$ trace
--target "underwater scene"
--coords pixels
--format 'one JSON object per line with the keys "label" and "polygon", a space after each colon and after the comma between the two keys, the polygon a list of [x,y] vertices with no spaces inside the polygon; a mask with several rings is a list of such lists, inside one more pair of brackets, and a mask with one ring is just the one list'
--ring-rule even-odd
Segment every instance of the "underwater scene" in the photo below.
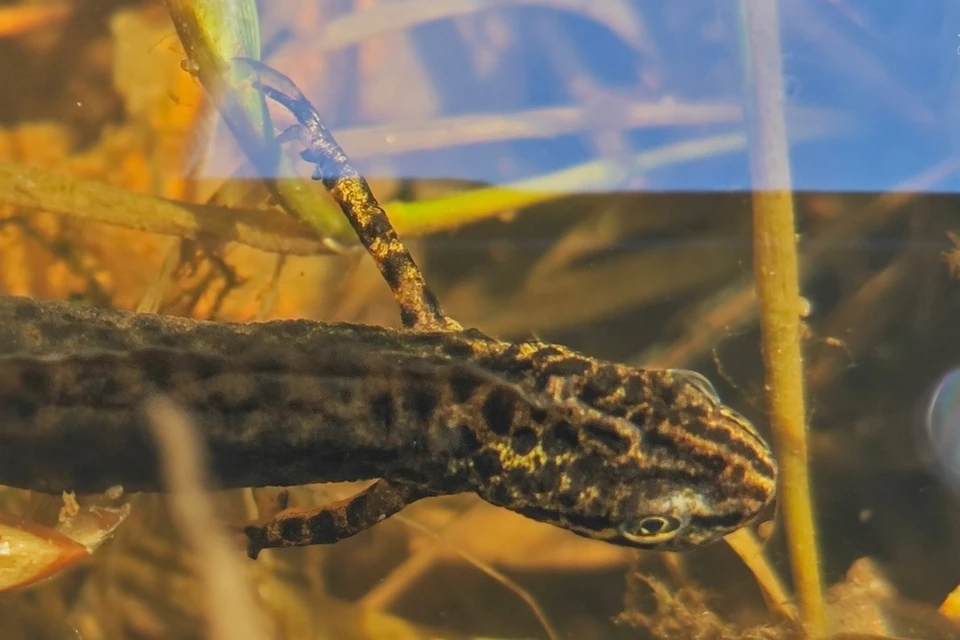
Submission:
{"label": "underwater scene", "polygon": [[960,9],[952,4],[803,0],[658,3],[641,0],[10,0],[0,3],[0,640],[607,640],[960,640]]}

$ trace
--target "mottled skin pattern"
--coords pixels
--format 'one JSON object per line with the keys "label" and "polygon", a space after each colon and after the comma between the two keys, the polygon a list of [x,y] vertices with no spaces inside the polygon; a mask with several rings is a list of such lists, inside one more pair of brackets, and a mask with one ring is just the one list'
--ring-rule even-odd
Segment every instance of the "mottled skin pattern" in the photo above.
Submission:
{"label": "mottled skin pattern", "polygon": [[[461,325],[443,313],[436,297],[427,285],[422,273],[401,240],[361,174],[353,167],[345,153],[324,124],[317,111],[289,78],[256,60],[236,59],[239,65],[248,67],[262,77],[252,84],[291,111],[301,124],[283,133],[280,138],[287,138],[296,133],[307,146],[300,155],[306,161],[316,165],[312,179],[321,181],[338,204],[393,293],[398,304],[403,325],[423,330],[462,331]],[[262,83],[262,79],[268,79],[274,84]]]}
{"label": "mottled skin pattern", "polygon": [[636,547],[679,551],[701,546],[754,521],[775,500],[777,468],[769,447],[746,420],[719,402],[708,382],[695,373],[675,370],[642,370],[593,359],[560,346],[536,341],[506,343],[467,329],[446,317],[361,176],[352,167],[312,107],[288,78],[261,64],[242,61],[260,75],[257,87],[292,111],[302,125],[295,133],[308,144],[302,156],[317,166],[314,178],[322,180],[344,211],[396,296],[404,330],[298,321],[245,324],[214,323],[0,297],[0,483],[46,491],[98,491],[118,483],[133,491],[163,490],[154,447],[139,415],[142,399],[155,390],[166,392],[197,416],[211,456],[212,471],[222,486],[261,486],[378,478],[369,488],[344,501],[316,509],[286,509],[247,531],[251,558],[264,548],[334,542],[365,529],[421,497],[472,491],[488,501],[588,537]]}
{"label": "mottled skin pattern", "polygon": [[556,345],[538,342],[505,343],[474,332],[426,332],[304,321],[284,321],[249,324],[215,323],[3,296],[0,300],[0,483],[34,490],[96,492],[118,484],[133,492],[163,490],[153,440],[139,416],[140,401],[155,389],[168,393],[197,417],[210,453],[212,472],[222,487],[273,486],[381,478],[371,489],[347,501],[318,510],[281,512],[266,527],[250,529],[256,548],[336,541],[363,529],[423,496],[472,491],[491,502],[594,538],[643,547],[647,542],[626,538],[620,528],[649,516],[673,516],[684,523],[673,537],[648,546],[678,550],[703,544],[751,521],[774,498],[776,467],[768,448],[746,421],[718,402],[700,379],[690,372],[639,370],[590,358]]}

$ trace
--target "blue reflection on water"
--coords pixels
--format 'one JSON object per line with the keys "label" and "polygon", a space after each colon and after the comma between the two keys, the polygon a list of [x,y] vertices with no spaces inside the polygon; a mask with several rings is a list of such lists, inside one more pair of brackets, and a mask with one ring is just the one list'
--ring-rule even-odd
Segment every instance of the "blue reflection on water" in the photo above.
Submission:
{"label": "blue reflection on water", "polygon": [[[311,51],[310,47],[336,19],[306,25],[269,17],[274,3],[263,3],[265,38],[272,52],[293,49],[300,54],[283,58],[283,71],[299,79],[364,174],[394,173],[413,178],[459,178],[501,184],[571,167],[598,158],[595,134],[619,136],[616,148],[628,156],[744,131],[744,123],[736,119],[681,119],[672,124],[620,121],[628,106],[656,105],[665,100],[689,106],[727,105],[738,110],[749,103],[741,61],[746,47],[737,3],[654,3],[641,0],[617,0],[596,11],[555,9],[548,3],[477,3],[477,9],[454,17],[428,20],[389,35],[385,42],[399,50],[409,46],[416,69],[401,65],[366,74],[342,72],[326,86],[309,82],[321,66],[308,62],[317,56],[336,69],[352,60],[356,47]],[[894,188],[954,156],[960,148],[960,2],[944,0],[924,2],[811,2],[779,0],[781,49],[793,187],[800,190],[881,191]],[[416,127],[437,118],[476,115],[515,117],[540,109],[575,108],[587,122],[571,132],[394,152],[386,141],[368,155],[352,152],[349,131],[371,125]],[[781,187],[753,183],[745,148],[711,151],[708,143],[700,157],[664,161],[653,168],[633,171],[647,190],[705,191]],[[373,118],[355,105],[358,96],[372,92],[378,78],[413,72],[409,84],[436,94],[428,109],[414,91],[378,89],[383,98]],[[921,188],[928,191],[960,192],[960,172],[954,171]],[[510,37],[497,42],[464,37],[465,30],[482,35],[496,24]],[[230,175],[237,152],[223,149],[228,165],[207,167],[209,175]],[[623,17],[615,22],[599,18],[617,6]],[[304,6],[308,0],[287,0],[289,7]],[[366,19],[385,20],[372,9]],[[488,64],[478,68],[484,50]],[[824,128],[817,136],[802,132]],[[587,101],[582,86],[591,87]]]}
{"label": "blue reflection on water", "polygon": [[931,453],[944,477],[955,489],[960,490],[960,369],[953,369],[942,378],[931,397],[927,413],[926,430],[929,440],[928,445]]}

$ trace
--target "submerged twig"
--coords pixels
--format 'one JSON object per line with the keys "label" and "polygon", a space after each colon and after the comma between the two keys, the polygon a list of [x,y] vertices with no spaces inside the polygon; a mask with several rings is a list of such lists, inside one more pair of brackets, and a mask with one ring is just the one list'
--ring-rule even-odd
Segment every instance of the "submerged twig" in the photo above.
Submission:
{"label": "submerged twig", "polygon": [[801,328],[801,304],[794,215],[783,105],[783,92],[778,18],[775,4],[743,2],[742,7],[745,44],[745,82],[748,86],[748,97],[755,111],[755,121],[751,133],[751,169],[757,191],[753,198],[755,269],[771,421],[781,470],[781,500],[795,584],[807,633],[815,637],[822,636],[825,628],[824,609],[815,529],[808,476],[803,374],[800,344]]}
{"label": "submerged twig", "polygon": [[725,536],[726,542],[752,572],[772,609],[776,611],[790,621],[796,621],[798,616],[795,606],[780,579],[767,559],[763,556],[762,547],[753,531],[746,529],[742,529]]}
{"label": "submerged twig", "polygon": [[[432,22],[447,19],[454,19],[502,7],[502,0],[447,0],[440,2],[429,0],[404,0],[400,2],[377,4],[330,21],[323,30],[315,35],[317,48],[321,51],[332,51],[355,45],[377,36],[413,28]],[[517,0],[516,4],[538,5],[579,14],[608,28],[625,42],[639,50],[646,49],[644,38],[646,31],[640,20],[626,11],[619,11],[618,3],[593,3],[580,0]]]}
{"label": "submerged twig", "polygon": [[[137,193],[97,181],[81,179],[16,164],[0,162],[0,204],[67,215],[80,219],[192,240],[210,239],[215,242],[237,242],[260,250],[296,256],[329,253],[331,249],[310,226],[269,209],[227,207],[186,203]],[[615,189],[633,174],[694,158],[738,151],[744,147],[743,135],[733,134],[674,144],[633,156],[629,167],[624,168],[611,161],[593,161],[501,186],[492,186],[418,202],[393,201],[383,205],[398,231],[404,237],[420,236],[451,229],[497,216],[509,211],[557,200],[578,192]],[[321,200],[323,208],[333,211],[333,204]]]}
{"label": "submerged twig", "polygon": [[328,251],[312,229],[275,211],[252,209],[241,209],[191,204],[140,194],[92,180],[84,180],[15,164],[0,162],[0,204],[67,215],[85,220],[189,239],[209,238],[221,242],[235,241],[261,250],[296,255],[313,255]]}
{"label": "submerged twig", "polygon": [[515,594],[525,603],[541,625],[549,640],[559,640],[560,637],[542,608],[532,594],[492,566],[467,551],[447,543],[444,538],[421,523],[403,516],[397,516],[399,520],[403,522],[408,526],[422,533],[431,537],[439,543],[446,543],[450,551],[461,557],[471,565],[501,584]]}
{"label": "submerged twig", "polygon": [[272,135],[273,126],[263,97],[258,91],[238,83],[231,66],[227,61],[238,55],[256,59],[260,58],[260,34],[256,3],[251,0],[238,0],[230,3],[184,0],[167,0],[166,5],[188,57],[188,64],[213,100],[228,127],[250,160],[256,165],[257,173],[280,203],[295,217],[313,227],[321,238],[352,239],[351,230],[342,217],[323,205],[322,191],[304,181],[278,180],[277,176],[290,175],[289,162],[272,139],[264,139],[264,133]]}
{"label": "submerged twig", "polygon": [[[629,360],[631,364],[659,367],[674,367],[687,366],[725,338],[755,324],[757,316],[756,292],[753,281],[746,279],[718,291],[704,302],[698,302],[696,307],[683,313],[684,323],[688,328],[683,338],[667,347],[657,345],[640,353]],[[877,197],[861,209],[849,210],[818,234],[817,242],[807,244],[799,258],[800,279],[805,282],[820,274],[829,262],[832,248],[858,237],[866,236],[891,220],[896,214],[906,212],[905,205],[919,193],[926,192],[957,172],[957,161],[950,157],[914,177],[895,185],[889,192]]]}
{"label": "submerged twig", "polygon": [[[473,113],[466,115],[435,116],[422,120],[359,126],[338,131],[338,137],[354,158],[400,154],[461,146],[522,140],[555,139],[565,135],[582,134],[598,121],[616,117],[616,128],[624,130],[676,127],[742,126],[743,110],[731,102],[686,102],[674,99],[644,100],[629,100],[612,95],[603,97],[597,105],[569,105],[516,111],[502,114]],[[810,140],[841,135],[854,129],[854,124],[842,114],[829,109],[799,106],[788,109],[788,120],[797,128],[790,133],[797,139]]]}
{"label": "submerged twig", "polygon": [[205,491],[209,483],[206,471],[208,466],[204,450],[191,421],[171,400],[157,395],[146,403],[146,413],[159,447],[163,464],[163,474],[170,493],[168,497],[176,525],[197,556],[196,568],[207,593],[207,609],[212,639],[217,640],[267,640],[270,636],[250,588],[250,581],[217,518],[210,500]]}
{"label": "submerged twig", "polygon": [[0,38],[12,36],[18,36],[50,25],[65,19],[70,15],[72,8],[68,3],[55,3],[29,4],[24,3],[14,6],[0,8]]}

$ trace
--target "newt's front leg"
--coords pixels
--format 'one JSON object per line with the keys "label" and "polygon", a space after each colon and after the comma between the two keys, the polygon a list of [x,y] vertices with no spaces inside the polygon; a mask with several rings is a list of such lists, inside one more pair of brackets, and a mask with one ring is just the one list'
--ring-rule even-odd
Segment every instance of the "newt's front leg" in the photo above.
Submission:
{"label": "newt's front leg", "polygon": [[269,548],[304,546],[316,544],[331,544],[365,530],[401,510],[408,505],[431,494],[423,489],[382,479],[349,498],[318,508],[290,508],[282,510],[261,525],[253,525],[243,528],[248,540],[248,556],[255,560],[262,549]]}
{"label": "newt's front leg", "polygon": [[459,331],[463,329],[457,322],[445,315],[410,253],[401,241],[383,209],[374,196],[367,182],[352,164],[323,122],[318,112],[289,77],[257,60],[237,57],[233,62],[259,76],[252,86],[290,111],[300,123],[300,133],[307,143],[307,148],[300,153],[301,157],[316,166],[312,179],[321,181],[342,210],[394,295],[399,306],[404,326],[425,331]]}

